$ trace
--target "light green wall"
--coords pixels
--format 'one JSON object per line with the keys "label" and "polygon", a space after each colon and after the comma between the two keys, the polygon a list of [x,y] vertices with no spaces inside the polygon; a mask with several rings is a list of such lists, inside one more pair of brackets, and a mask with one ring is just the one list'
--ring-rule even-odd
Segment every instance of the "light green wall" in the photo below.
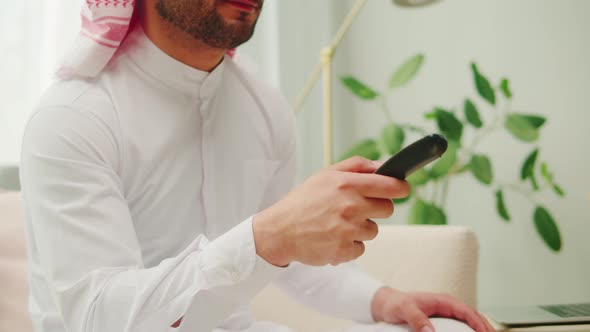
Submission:
{"label": "light green wall", "polygon": [[[514,220],[511,224],[502,223],[496,216],[490,192],[466,176],[452,183],[448,210],[450,223],[474,227],[481,241],[480,304],[590,301],[590,201],[585,198],[590,189],[589,161],[587,143],[590,139],[590,39],[589,0],[446,0],[432,7],[416,10],[398,9],[387,0],[368,0],[366,7],[335,57],[335,72],[354,74],[377,87],[385,85],[392,68],[408,56],[417,52],[426,53],[426,63],[418,78],[390,99],[397,118],[407,122],[421,121],[421,113],[434,105],[449,106],[458,104],[465,94],[473,94],[468,64],[473,58],[492,79],[505,75],[511,77],[515,97],[513,105],[518,110],[542,113],[549,118],[539,143],[557,178],[567,191],[567,198],[561,201],[550,194],[541,198],[559,221],[565,245],[561,254],[550,254],[536,235],[531,220],[531,208],[527,201],[512,195],[506,195]],[[349,0],[266,0],[275,2],[269,12],[278,15],[261,22],[259,32],[244,50],[257,61],[261,73],[273,84],[278,80],[287,98],[292,102],[318,58],[320,47],[327,43],[353,1]],[[335,143],[337,152],[360,138],[374,135],[384,119],[374,106],[357,101],[336,84],[335,89]],[[300,177],[304,178],[321,167],[321,95],[316,87],[303,113],[298,116]],[[495,157],[494,170],[498,178],[515,179],[523,156],[531,148],[501,134],[484,141],[480,149]],[[17,163],[20,132],[25,117],[14,115],[13,110],[3,109],[0,113],[0,163]],[[399,206],[391,222],[403,223],[407,214],[407,207]],[[273,22],[278,22],[278,32],[262,31],[273,28]],[[278,52],[269,43],[279,45]]]}
{"label": "light green wall", "polygon": [[[495,80],[505,75],[511,78],[514,95],[513,108],[520,111],[540,113],[548,118],[539,142],[543,156],[552,167],[556,178],[567,191],[567,198],[560,200],[550,193],[539,198],[552,211],[561,228],[564,245],[561,253],[555,254],[548,251],[536,234],[532,221],[532,207],[527,200],[512,194],[505,194],[514,221],[508,225],[500,221],[495,211],[493,194],[467,175],[451,183],[448,216],[451,224],[472,226],[479,236],[481,247],[479,296],[481,305],[516,303],[590,301],[590,201],[587,197],[590,187],[588,144],[590,140],[590,19],[590,0],[447,0],[428,8],[408,10],[394,7],[390,1],[370,0],[339,51],[349,65],[342,73],[351,73],[376,87],[385,86],[392,69],[411,54],[422,52],[426,54],[426,62],[418,78],[390,99],[396,118],[405,121],[422,123],[421,114],[435,105],[450,107],[461,104],[464,95],[475,95],[468,64],[475,59],[484,73]],[[336,90],[339,111],[352,132],[338,131],[337,140],[343,145],[348,145],[358,139],[375,135],[375,130],[381,128],[383,117],[376,107],[356,100],[339,86]],[[493,156],[495,176],[516,182],[520,165],[533,146],[518,142],[502,132],[489,138],[480,145],[480,151]],[[399,206],[392,222],[403,223],[407,214],[407,207]]]}

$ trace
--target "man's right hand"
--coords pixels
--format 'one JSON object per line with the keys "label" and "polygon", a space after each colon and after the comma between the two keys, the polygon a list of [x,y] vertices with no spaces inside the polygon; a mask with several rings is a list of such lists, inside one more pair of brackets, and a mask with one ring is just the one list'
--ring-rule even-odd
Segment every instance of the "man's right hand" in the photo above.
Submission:
{"label": "man's right hand", "polygon": [[355,259],[364,253],[364,241],[374,239],[378,232],[378,226],[370,218],[388,218],[393,212],[394,208],[391,198],[403,198],[409,194],[408,182],[381,175],[372,174],[382,163],[358,157],[353,157],[323,170],[310,177],[281,200],[267,209],[256,214],[253,219],[253,228],[257,254],[270,263],[279,266],[285,266],[295,261],[310,265],[338,264]]}

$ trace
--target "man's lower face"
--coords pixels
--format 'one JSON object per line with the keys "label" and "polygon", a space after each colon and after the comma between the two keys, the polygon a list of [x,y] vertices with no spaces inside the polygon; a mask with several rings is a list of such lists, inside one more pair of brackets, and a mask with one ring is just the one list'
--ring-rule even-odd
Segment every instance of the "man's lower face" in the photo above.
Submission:
{"label": "man's lower face", "polygon": [[251,27],[253,27],[259,15],[263,0],[216,0],[218,13],[225,18],[227,22],[243,23],[247,24]]}
{"label": "man's lower face", "polygon": [[212,47],[226,49],[235,47],[247,41],[253,33],[264,0],[157,0],[157,9],[162,18],[199,40]]}

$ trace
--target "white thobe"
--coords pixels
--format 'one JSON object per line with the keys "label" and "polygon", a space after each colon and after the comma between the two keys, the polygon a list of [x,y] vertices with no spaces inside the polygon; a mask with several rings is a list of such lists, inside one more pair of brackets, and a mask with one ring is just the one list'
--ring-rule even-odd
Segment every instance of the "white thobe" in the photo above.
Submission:
{"label": "white thobe", "polygon": [[[375,292],[382,284],[348,265],[317,267],[294,264],[285,269],[272,266],[256,255],[252,229],[252,215],[275,202],[290,190],[295,174],[295,146],[294,119],[279,94],[244,71],[227,58],[210,73],[199,71],[174,60],[153,45],[138,27],[132,32],[106,70],[97,79],[58,82],[46,92],[28,124],[23,142],[21,172],[27,219],[31,290],[29,307],[35,332],[94,331],[167,331],[178,318],[184,317],[180,330],[193,331],[281,331],[283,327],[254,320],[248,308],[249,301],[272,281],[303,303],[324,313],[371,324],[370,302]],[[352,328],[365,331],[407,331],[406,327],[366,325]]]}
{"label": "white thobe", "polygon": [[370,302],[375,292],[382,284],[348,265],[317,267],[294,264],[288,268],[275,267],[256,255],[252,229],[252,215],[274,203],[291,189],[295,173],[295,143],[294,118],[279,94],[243,70],[227,57],[209,74],[178,62],[161,51],[136,27],[104,71],[97,79],[60,81],[48,89],[28,123],[23,141],[22,158],[22,187],[26,211],[30,264],[30,310],[35,332],[167,331],[180,317],[185,317],[180,328],[192,331],[263,331],[266,325],[255,321],[248,309],[249,302],[269,283],[275,282],[300,301],[325,313],[362,322],[371,322]]}

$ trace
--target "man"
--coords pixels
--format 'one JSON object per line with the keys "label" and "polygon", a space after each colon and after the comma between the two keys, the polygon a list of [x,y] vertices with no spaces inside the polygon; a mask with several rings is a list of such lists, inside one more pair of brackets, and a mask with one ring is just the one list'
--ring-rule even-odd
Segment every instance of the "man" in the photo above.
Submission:
{"label": "man", "polygon": [[[273,281],[297,299],[325,313],[362,322],[409,323],[413,331],[432,332],[435,328],[426,317],[436,315],[465,321],[478,332],[492,330],[477,312],[449,296],[430,294],[407,294],[389,288],[344,263],[359,257],[364,251],[363,241],[375,238],[378,227],[369,218],[387,218],[394,210],[390,199],[408,195],[408,183],[370,173],[380,164],[355,157],[316,174],[289,193],[294,176],[294,120],[278,94],[239,68],[225,52],[250,39],[264,0],[143,0],[135,10],[137,22],[128,29],[118,12],[130,13],[133,1],[88,1],[83,23],[85,37],[61,70],[62,79],[48,90],[26,128],[22,156],[22,180],[27,216],[27,232],[31,265],[30,311],[36,332],[93,331],[168,331],[171,327],[189,331],[280,331],[286,328],[254,320],[247,309],[251,299]],[[103,10],[101,18],[89,16],[93,10]],[[120,29],[100,30],[109,24]],[[387,330],[406,330],[392,325]],[[470,330],[464,324],[456,328]]]}

